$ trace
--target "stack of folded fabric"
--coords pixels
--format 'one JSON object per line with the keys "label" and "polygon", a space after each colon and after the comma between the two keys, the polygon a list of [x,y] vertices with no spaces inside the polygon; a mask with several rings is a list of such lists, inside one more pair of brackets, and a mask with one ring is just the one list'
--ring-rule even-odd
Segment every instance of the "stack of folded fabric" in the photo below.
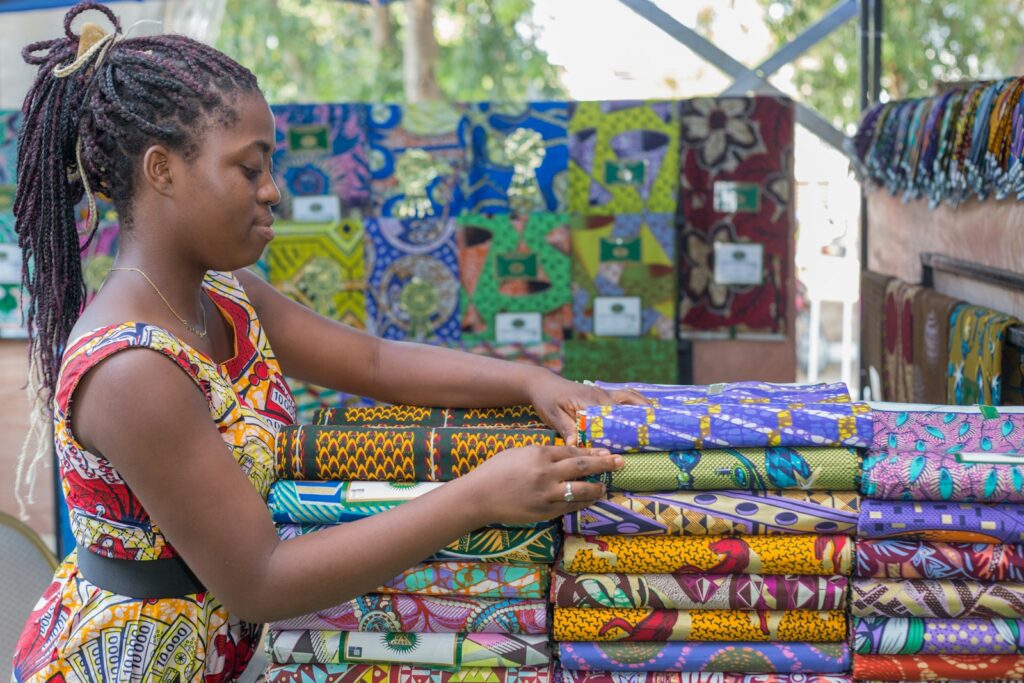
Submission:
{"label": "stack of folded fabric", "polygon": [[862,506],[851,595],[854,647],[854,676],[859,680],[1023,680],[1024,672],[1024,408],[872,404],[875,425],[872,451],[864,461]]}
{"label": "stack of folded fabric", "polygon": [[[267,674],[268,683],[300,681],[404,681],[415,675],[429,676],[431,681],[549,683],[552,676],[546,596],[560,535],[556,523],[516,527],[490,527],[470,533],[366,595],[326,610],[269,625],[268,648],[272,662]],[[391,406],[320,410],[314,424],[283,428],[277,440],[277,480],[268,501],[281,538],[289,539],[332,525],[344,524],[387,511],[473,469],[496,452],[526,444],[557,444],[557,433],[546,429],[531,409],[524,407],[478,410],[455,410]]]}
{"label": "stack of folded fabric", "polygon": [[566,516],[563,555],[552,586],[554,639],[558,642],[562,679],[576,683],[603,676],[618,679],[632,672],[651,672],[629,680],[698,681],[712,673],[729,675],[706,680],[743,680],[743,675],[760,674],[754,681],[848,680],[849,655],[845,609],[858,511],[859,448],[870,443],[871,421],[867,405],[851,403],[845,385],[779,385],[744,383],[703,387],[651,385],[601,385],[610,388],[629,386],[645,394],[653,406],[601,406],[580,411],[581,440],[625,455],[625,468],[601,477],[609,494],[590,508]]}

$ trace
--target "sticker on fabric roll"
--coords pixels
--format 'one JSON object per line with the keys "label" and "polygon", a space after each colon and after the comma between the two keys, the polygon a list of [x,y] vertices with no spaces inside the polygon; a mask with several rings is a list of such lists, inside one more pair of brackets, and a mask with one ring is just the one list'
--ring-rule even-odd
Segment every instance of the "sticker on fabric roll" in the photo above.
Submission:
{"label": "sticker on fabric roll", "polygon": [[512,252],[496,255],[496,270],[498,278],[504,280],[530,279],[538,277],[538,262],[536,253],[525,253]]}
{"label": "sticker on fabric roll", "polygon": [[594,333],[599,336],[626,337],[639,337],[642,329],[642,305],[640,297],[595,297],[593,304]]}
{"label": "sticker on fabric roll", "polygon": [[962,452],[956,454],[955,458],[957,462],[965,464],[995,464],[1020,465],[1024,464],[1024,453],[1002,453],[980,452]]}
{"label": "sticker on fabric roll", "polygon": [[999,415],[997,408],[993,406],[987,405],[979,405],[979,409],[981,414],[984,419],[988,420],[993,419],[997,419]]}
{"label": "sticker on fabric roll", "polygon": [[406,501],[414,499],[443,485],[439,482],[421,482],[404,484],[400,483],[366,481],[362,482],[351,482],[346,492],[346,502],[372,503]]}
{"label": "sticker on fabric roll", "polygon": [[424,666],[457,666],[458,639],[460,634],[450,633],[392,633],[350,632],[346,634],[346,659],[355,662],[382,662],[416,664]]}
{"label": "sticker on fabric roll", "polygon": [[762,244],[714,242],[714,279],[716,284],[723,285],[759,285],[763,283],[763,264],[764,248]]}
{"label": "sticker on fabric roll", "polygon": [[757,183],[746,183],[726,181],[714,182],[713,191],[713,207],[715,212],[722,213],[757,213],[761,206],[760,189]]}
{"label": "sticker on fabric roll", "polygon": [[292,199],[293,220],[297,222],[312,223],[327,223],[341,221],[341,205],[340,198],[335,195],[312,195],[310,196],[297,196]]}
{"label": "sticker on fabric roll", "polygon": [[644,185],[646,177],[646,163],[640,159],[636,161],[607,161],[605,167],[605,183],[612,185]]}
{"label": "sticker on fabric roll", "polygon": [[497,313],[494,320],[495,334],[495,340],[497,344],[511,344],[515,343],[528,344],[540,343],[543,338],[543,317],[541,313]]}
{"label": "sticker on fabric roll", "polygon": [[293,152],[304,151],[316,151],[329,152],[331,135],[329,127],[325,125],[294,125],[289,127],[287,140],[288,150]]}
{"label": "sticker on fabric roll", "polygon": [[640,262],[642,259],[642,241],[638,238],[628,240],[624,239],[600,239],[600,260],[602,263],[611,262]]}

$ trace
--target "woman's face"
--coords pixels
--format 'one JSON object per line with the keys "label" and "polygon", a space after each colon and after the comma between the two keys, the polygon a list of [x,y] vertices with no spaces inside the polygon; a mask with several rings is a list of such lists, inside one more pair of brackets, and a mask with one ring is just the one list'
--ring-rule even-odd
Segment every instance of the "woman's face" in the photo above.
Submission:
{"label": "woman's face", "polygon": [[176,193],[178,217],[186,242],[183,246],[211,270],[229,271],[250,266],[257,261],[273,236],[271,207],[280,201],[281,195],[271,175],[271,158],[275,142],[274,118],[264,98],[258,92],[237,95],[231,105],[238,118],[227,126],[212,119],[203,134],[198,156],[185,165],[180,192]]}

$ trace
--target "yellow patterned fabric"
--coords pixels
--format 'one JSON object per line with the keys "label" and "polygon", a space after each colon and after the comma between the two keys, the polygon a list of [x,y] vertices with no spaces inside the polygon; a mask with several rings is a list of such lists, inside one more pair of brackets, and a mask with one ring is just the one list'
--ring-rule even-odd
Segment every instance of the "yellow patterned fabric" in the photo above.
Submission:
{"label": "yellow patterned fabric", "polygon": [[793,642],[840,642],[846,637],[847,623],[844,611],[817,611],[799,610],[777,611],[703,610],[685,611],[644,609],[586,608],[556,608],[554,612],[553,639],[560,642],[595,642],[623,640],[645,642],[680,641],[770,641]]}
{"label": "yellow patterned fabric", "polygon": [[786,536],[707,537],[649,536],[566,536],[561,569],[570,573],[619,573],[632,574],[657,573],[778,574],[819,575],[850,575],[854,541],[846,536],[792,535]]}

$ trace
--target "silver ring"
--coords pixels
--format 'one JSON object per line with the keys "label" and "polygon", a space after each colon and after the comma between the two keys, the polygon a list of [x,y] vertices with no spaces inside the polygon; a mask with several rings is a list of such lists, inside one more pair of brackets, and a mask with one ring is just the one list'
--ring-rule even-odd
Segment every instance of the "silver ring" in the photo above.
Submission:
{"label": "silver ring", "polygon": [[574,500],[574,496],[572,490],[571,482],[566,481],[565,484],[565,488],[564,499],[566,503],[572,503]]}

